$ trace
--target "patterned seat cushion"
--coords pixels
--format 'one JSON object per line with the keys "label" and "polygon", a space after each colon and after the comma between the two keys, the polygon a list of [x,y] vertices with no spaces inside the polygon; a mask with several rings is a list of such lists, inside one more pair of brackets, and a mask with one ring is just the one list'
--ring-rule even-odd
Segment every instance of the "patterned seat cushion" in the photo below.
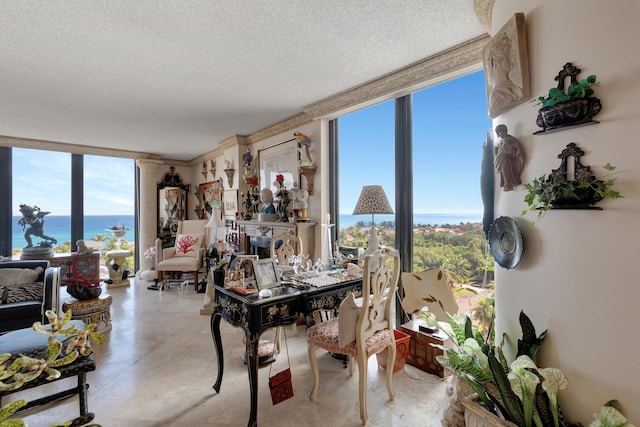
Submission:
{"label": "patterned seat cushion", "polygon": [[[333,353],[344,354],[354,357],[356,356],[356,343],[355,341],[341,348],[338,342],[338,319],[336,318],[310,327],[307,331],[307,342],[310,344],[326,350]],[[368,357],[381,351],[393,342],[394,338],[392,331],[387,329],[377,332],[366,341],[367,357]]]}

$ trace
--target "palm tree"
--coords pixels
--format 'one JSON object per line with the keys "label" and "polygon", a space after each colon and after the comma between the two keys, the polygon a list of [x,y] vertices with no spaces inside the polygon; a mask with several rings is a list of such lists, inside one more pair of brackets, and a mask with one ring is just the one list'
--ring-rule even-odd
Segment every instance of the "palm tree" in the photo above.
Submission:
{"label": "palm tree", "polygon": [[481,297],[477,300],[477,304],[471,308],[471,313],[480,332],[483,332],[489,329],[493,322],[494,316],[494,302],[495,302],[494,298],[488,297]]}

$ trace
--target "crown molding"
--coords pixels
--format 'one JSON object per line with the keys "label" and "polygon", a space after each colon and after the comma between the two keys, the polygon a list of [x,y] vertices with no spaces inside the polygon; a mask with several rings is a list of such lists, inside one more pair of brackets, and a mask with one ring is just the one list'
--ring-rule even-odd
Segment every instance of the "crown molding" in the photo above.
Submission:
{"label": "crown molding", "polygon": [[326,118],[332,118],[361,106],[404,95],[441,81],[453,74],[460,74],[465,71],[475,68],[482,64],[482,50],[490,39],[489,35],[484,35],[472,40],[427,58],[379,78],[311,105],[304,108],[304,112],[313,119]]}

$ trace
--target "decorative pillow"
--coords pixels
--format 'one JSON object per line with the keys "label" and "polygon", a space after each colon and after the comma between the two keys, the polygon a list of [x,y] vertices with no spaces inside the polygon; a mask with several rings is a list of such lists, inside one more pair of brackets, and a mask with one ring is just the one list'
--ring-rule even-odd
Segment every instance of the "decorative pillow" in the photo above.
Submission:
{"label": "decorative pillow", "polygon": [[42,267],[38,267],[34,269],[26,268],[0,268],[0,286],[5,285],[18,285],[26,283],[32,283],[37,281],[40,274],[42,273],[43,269]]}
{"label": "decorative pillow", "polygon": [[5,286],[0,293],[2,300],[2,304],[14,303],[18,302],[39,300],[43,300],[44,288],[44,282],[31,282],[33,283],[14,284]]}
{"label": "decorative pillow", "polygon": [[340,347],[344,347],[352,343],[356,338],[356,324],[360,310],[360,306],[356,303],[356,299],[354,294],[351,291],[341,303],[339,307],[338,322],[338,343]]}
{"label": "decorative pillow", "polygon": [[[356,340],[356,327],[357,321],[362,305],[363,297],[356,298],[354,294],[351,291],[348,296],[341,303],[339,308],[338,323],[338,343],[340,347],[344,347]],[[386,296],[380,301],[380,311],[376,317],[377,318],[383,317],[386,303]]]}
{"label": "decorative pillow", "polygon": [[197,234],[179,234],[176,239],[176,245],[175,243],[176,252],[176,256],[191,257],[196,257],[201,246],[203,241],[204,233]]}

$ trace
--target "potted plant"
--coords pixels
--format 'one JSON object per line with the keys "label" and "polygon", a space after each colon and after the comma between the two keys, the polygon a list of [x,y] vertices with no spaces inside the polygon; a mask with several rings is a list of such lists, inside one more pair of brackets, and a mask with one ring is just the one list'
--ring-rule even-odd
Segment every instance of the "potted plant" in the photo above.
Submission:
{"label": "potted plant", "polygon": [[[541,368],[536,365],[536,356],[546,336],[546,330],[538,335],[533,324],[527,315],[521,310],[519,318],[522,334],[521,338],[517,340],[517,356],[510,364],[506,359],[500,346],[494,346],[492,341],[493,327],[489,328],[484,338],[473,325],[469,316],[465,314],[453,316],[449,315],[449,325],[438,322],[432,312],[424,315],[428,324],[442,329],[451,339],[452,347],[430,344],[443,350],[444,354],[435,357],[439,363],[467,382],[475,393],[463,399],[462,403],[465,408],[465,419],[469,425],[482,426],[510,426],[529,427],[533,426],[548,427],[573,426],[565,420],[557,399],[559,392],[568,389],[568,380],[559,368]],[[613,400],[606,404],[589,427],[612,426],[632,426],[622,415],[619,402]]]}
{"label": "potted plant", "polygon": [[[93,323],[87,324],[84,330],[79,329],[72,325],[67,326],[72,316],[71,310],[66,311],[63,317],[58,318],[55,312],[48,309],[45,313],[49,321],[48,326],[36,321],[33,325],[33,330],[49,336],[47,348],[43,349],[40,353],[32,355],[14,355],[7,353],[0,354],[0,388],[5,391],[12,390],[18,390],[45,374],[47,380],[56,380],[62,375],[56,368],[71,364],[77,359],[88,356],[92,352],[91,341],[102,345],[106,339],[104,335],[94,332],[97,325]],[[26,423],[21,418],[9,418],[27,404],[26,400],[20,399],[0,408],[0,427],[26,427]],[[72,425],[74,420],[63,423],[51,425],[52,427]],[[100,427],[96,423],[91,426]]]}
{"label": "potted plant", "polygon": [[[523,216],[529,211],[538,211],[538,218],[541,218],[551,208],[577,209],[594,208],[594,204],[605,198],[615,199],[623,197],[619,192],[612,189],[616,179],[608,176],[603,179],[598,179],[590,167],[581,164],[580,157],[585,154],[575,143],[570,143],[558,157],[562,159],[561,166],[557,169],[552,170],[549,175],[544,174],[525,184],[527,192],[524,199],[529,208],[522,211]],[[574,163],[573,170],[573,176],[569,176],[567,162],[569,157],[573,158]],[[615,167],[608,163],[602,167],[609,172],[615,171]]]}
{"label": "potted plant", "polygon": [[[546,96],[541,96],[532,101],[541,106],[535,123],[545,131],[558,128],[591,122],[593,117],[601,111],[601,101],[595,97],[593,87],[599,85],[596,75],[591,75],[584,79],[577,81],[577,75],[582,71],[568,62],[554,79],[558,81],[557,87],[551,88]],[[565,77],[570,77],[570,85],[565,89]]]}

